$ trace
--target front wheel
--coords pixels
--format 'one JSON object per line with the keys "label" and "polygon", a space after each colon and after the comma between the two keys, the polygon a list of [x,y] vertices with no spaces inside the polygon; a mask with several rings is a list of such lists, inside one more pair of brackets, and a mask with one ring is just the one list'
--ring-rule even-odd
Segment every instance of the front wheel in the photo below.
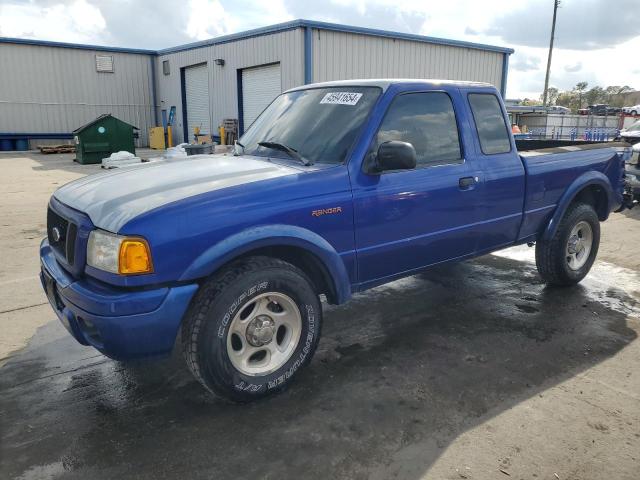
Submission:
{"label": "front wheel", "polygon": [[311,282],[303,272],[287,262],[267,257],[252,257],[231,265],[202,285],[185,318],[182,328],[182,346],[187,365],[196,378],[213,394],[233,402],[247,402],[282,390],[288,386],[299,369],[310,361],[318,343],[322,316],[321,305]]}
{"label": "front wheel", "polygon": [[587,204],[577,203],[569,207],[551,240],[541,240],[536,243],[536,262],[537,268],[543,280],[548,284],[568,286],[578,283],[585,277],[591,268],[598,252],[600,237],[600,225],[598,217],[592,206]]}

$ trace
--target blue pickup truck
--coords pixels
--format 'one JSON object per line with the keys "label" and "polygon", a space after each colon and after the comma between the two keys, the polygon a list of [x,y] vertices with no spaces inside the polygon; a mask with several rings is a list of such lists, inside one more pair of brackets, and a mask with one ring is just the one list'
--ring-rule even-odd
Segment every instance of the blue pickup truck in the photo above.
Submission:
{"label": "blue pickup truck", "polygon": [[319,342],[322,320],[321,296],[333,305],[347,302],[353,294],[416,273],[432,265],[467,259],[517,244],[536,244],[536,263],[543,281],[555,285],[573,285],[585,277],[597,256],[601,222],[623,204],[624,162],[630,151],[627,144],[572,145],[526,141],[517,147],[509,128],[505,109],[495,88],[489,84],[430,80],[353,80],[309,85],[286,91],[272,102],[242,137],[231,154],[193,156],[181,161],[162,161],[93,175],[67,184],[54,193],[49,203],[47,233],[40,247],[42,283],[51,304],[65,327],[80,342],[119,360],[170,354],[177,341],[192,373],[211,393],[232,401],[245,402],[282,390],[311,358]]}

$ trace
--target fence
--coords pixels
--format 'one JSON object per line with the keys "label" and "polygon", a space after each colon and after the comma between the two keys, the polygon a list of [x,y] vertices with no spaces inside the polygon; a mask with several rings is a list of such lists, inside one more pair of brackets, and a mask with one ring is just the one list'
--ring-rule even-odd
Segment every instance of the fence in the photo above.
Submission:
{"label": "fence", "polygon": [[523,132],[527,131],[532,137],[551,139],[565,139],[608,140],[616,137],[620,129],[627,124],[626,118],[615,116],[571,115],[549,114],[524,114],[518,116],[518,124]]}

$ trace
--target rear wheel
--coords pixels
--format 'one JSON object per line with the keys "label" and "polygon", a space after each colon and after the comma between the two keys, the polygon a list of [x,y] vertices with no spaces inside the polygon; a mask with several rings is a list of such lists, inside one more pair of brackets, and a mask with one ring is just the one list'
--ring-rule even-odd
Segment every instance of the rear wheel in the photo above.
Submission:
{"label": "rear wheel", "polygon": [[551,240],[541,240],[536,243],[536,265],[541,276],[545,282],[554,285],[572,285],[578,283],[586,276],[594,262],[597,254],[600,238],[600,224],[597,214],[591,205],[581,203],[577,203],[570,206]]}
{"label": "rear wheel", "polygon": [[287,262],[267,257],[252,257],[240,262],[233,264],[203,284],[186,315],[182,328],[183,352],[188,366],[196,378],[215,395],[234,402],[247,402],[282,390],[290,384],[298,370],[310,361],[319,340],[321,321],[321,305],[310,280],[302,271]]}

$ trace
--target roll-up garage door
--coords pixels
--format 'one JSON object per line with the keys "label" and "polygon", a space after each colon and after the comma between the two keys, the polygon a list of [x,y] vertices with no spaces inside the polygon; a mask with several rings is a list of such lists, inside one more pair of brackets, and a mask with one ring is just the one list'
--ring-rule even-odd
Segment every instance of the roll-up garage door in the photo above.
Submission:
{"label": "roll-up garage door", "polygon": [[243,128],[246,131],[264,109],[282,92],[281,83],[281,74],[280,63],[265,66],[248,68],[242,70],[242,96],[243,118]]}
{"label": "roll-up garage door", "polygon": [[211,134],[211,124],[210,113],[209,92],[208,71],[207,64],[185,68],[185,92],[188,133],[188,141],[193,137],[194,131],[194,127],[199,127],[202,134]]}

